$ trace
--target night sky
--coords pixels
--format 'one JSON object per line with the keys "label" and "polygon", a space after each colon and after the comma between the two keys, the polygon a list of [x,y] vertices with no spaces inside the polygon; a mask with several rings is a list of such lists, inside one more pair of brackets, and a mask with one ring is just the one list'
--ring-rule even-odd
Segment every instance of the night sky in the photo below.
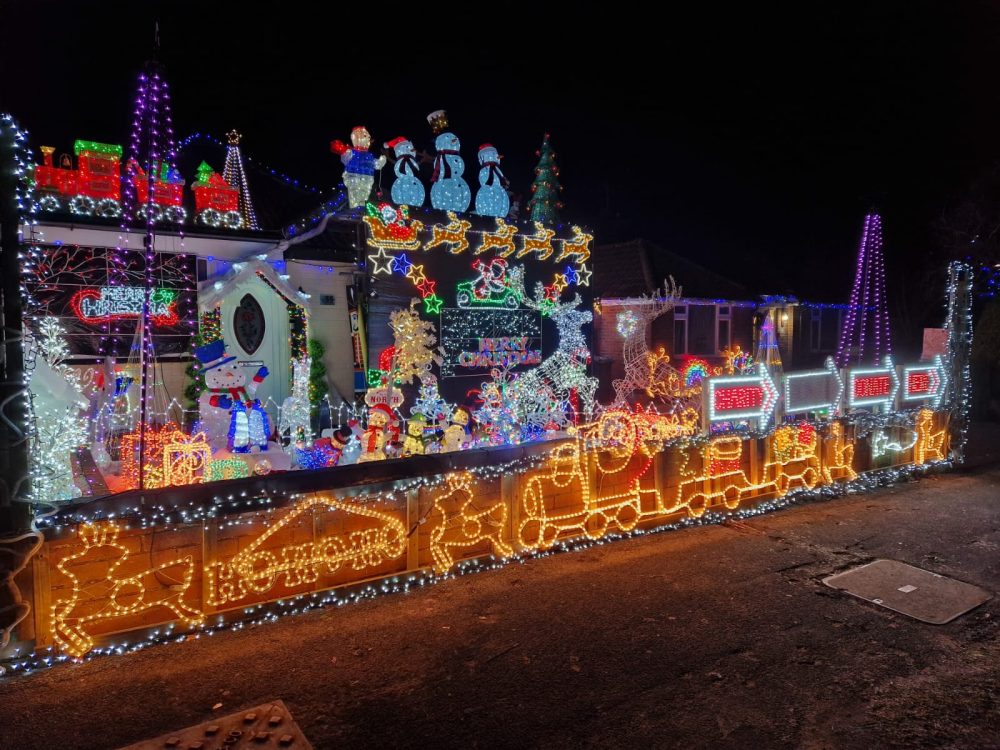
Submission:
{"label": "night sky", "polygon": [[[478,145],[487,140],[499,148],[513,186],[527,193],[542,133],[551,132],[565,189],[566,217],[595,227],[600,241],[643,236],[761,291],[788,292],[823,301],[847,301],[863,214],[874,205],[884,213],[890,298],[917,283],[934,248],[933,223],[977,175],[1000,156],[1000,103],[995,78],[1000,12],[995,4],[904,3],[790,4],[786,13],[748,4],[738,13],[709,3],[702,15],[683,15],[663,4],[667,21],[657,26],[639,13],[574,16],[581,33],[571,34],[560,18],[523,12],[477,17],[471,3],[449,12],[437,5],[394,12],[382,6],[331,5],[325,11],[256,12],[235,2],[213,12],[207,3],[167,3],[159,13],[163,60],[172,87],[176,135],[241,129],[246,153],[324,188],[338,181],[341,170],[328,141],[346,138],[355,124],[367,124],[378,144],[402,134],[427,147],[431,141],[425,114],[444,107],[462,143],[469,178]],[[155,4],[97,12],[93,3],[0,3],[5,30],[0,48],[0,109],[9,109],[31,131],[32,146],[47,143],[69,152],[75,138],[127,143],[136,71],[151,53]]]}

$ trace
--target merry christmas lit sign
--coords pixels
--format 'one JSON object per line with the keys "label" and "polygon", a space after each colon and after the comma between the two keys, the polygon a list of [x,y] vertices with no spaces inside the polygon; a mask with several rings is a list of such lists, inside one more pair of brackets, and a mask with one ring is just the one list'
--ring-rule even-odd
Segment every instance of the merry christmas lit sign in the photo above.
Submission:
{"label": "merry christmas lit sign", "polygon": [[[87,288],[79,291],[71,298],[70,305],[77,318],[88,324],[100,324],[118,320],[137,319],[141,317],[145,298],[145,291],[142,287],[124,286],[106,286],[98,288]],[[153,288],[150,295],[150,319],[155,326],[175,326],[179,321],[179,316],[176,308],[178,291],[162,288]]]}
{"label": "merry christmas lit sign", "polygon": [[533,310],[471,309],[446,308],[441,311],[441,342],[444,356],[440,371],[443,377],[488,373],[493,367],[539,365],[542,359],[541,321],[539,313]]}

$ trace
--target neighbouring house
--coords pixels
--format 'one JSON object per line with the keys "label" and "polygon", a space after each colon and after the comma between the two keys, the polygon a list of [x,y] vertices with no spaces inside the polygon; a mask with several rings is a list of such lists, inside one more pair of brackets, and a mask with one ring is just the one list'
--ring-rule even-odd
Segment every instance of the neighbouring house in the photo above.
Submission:
{"label": "neighbouring house", "polygon": [[681,296],[672,308],[654,320],[646,332],[648,345],[654,350],[662,346],[678,368],[692,358],[703,359],[711,365],[722,365],[724,349],[756,353],[769,342],[762,331],[770,313],[780,358],[783,364],[802,368],[817,365],[836,351],[847,305],[805,302],[792,297],[763,296],[754,301],[750,288],[644,239],[639,238],[626,242],[597,245],[593,252],[595,313],[594,334],[595,368],[604,385],[623,374],[621,337],[617,329],[619,313],[647,304],[640,299],[663,291],[665,283],[671,278],[681,287]]}

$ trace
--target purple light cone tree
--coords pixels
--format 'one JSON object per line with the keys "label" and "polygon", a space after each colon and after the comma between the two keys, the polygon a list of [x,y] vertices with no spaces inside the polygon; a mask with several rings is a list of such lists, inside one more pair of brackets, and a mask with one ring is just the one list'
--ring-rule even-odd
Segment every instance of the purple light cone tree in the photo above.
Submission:
{"label": "purple light cone tree", "polygon": [[881,217],[875,213],[868,213],[865,218],[848,314],[842,330],[836,357],[837,367],[844,367],[854,364],[879,364],[884,356],[891,354],[891,340],[886,297]]}
{"label": "purple light cone tree", "polygon": [[[146,444],[146,429],[151,419],[154,391],[150,371],[155,364],[150,308],[152,292],[155,284],[156,262],[154,225],[161,214],[155,200],[157,180],[175,182],[179,179],[176,167],[177,154],[173,131],[169,89],[158,62],[150,61],[139,75],[124,189],[124,220],[127,227],[143,219],[145,224],[144,302],[139,324],[140,414],[139,419],[139,489],[145,487]],[[140,202],[139,179],[145,179],[145,200]]]}

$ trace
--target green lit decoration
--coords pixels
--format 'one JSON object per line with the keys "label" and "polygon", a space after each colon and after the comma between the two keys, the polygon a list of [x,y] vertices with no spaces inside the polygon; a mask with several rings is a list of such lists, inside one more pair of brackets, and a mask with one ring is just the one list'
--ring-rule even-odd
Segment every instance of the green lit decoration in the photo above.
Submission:
{"label": "green lit decoration", "polygon": [[564,205],[559,199],[559,193],[562,189],[559,180],[559,170],[555,160],[556,155],[552,148],[550,141],[550,135],[546,132],[541,148],[536,153],[540,158],[539,162],[535,169],[535,177],[531,188],[532,196],[528,203],[531,220],[551,224],[556,223],[559,217],[558,212]]}
{"label": "green lit decoration", "polygon": [[76,140],[74,144],[74,154],[78,156],[82,153],[97,153],[112,156],[121,159],[123,152],[121,145],[111,144],[107,144],[94,141],[80,140]]}
{"label": "green lit decoration", "polygon": [[328,387],[326,379],[327,370],[322,361],[325,351],[324,347],[317,339],[310,339],[308,343],[308,353],[311,361],[309,376],[309,400],[314,416],[318,411],[319,406],[328,393]]}

